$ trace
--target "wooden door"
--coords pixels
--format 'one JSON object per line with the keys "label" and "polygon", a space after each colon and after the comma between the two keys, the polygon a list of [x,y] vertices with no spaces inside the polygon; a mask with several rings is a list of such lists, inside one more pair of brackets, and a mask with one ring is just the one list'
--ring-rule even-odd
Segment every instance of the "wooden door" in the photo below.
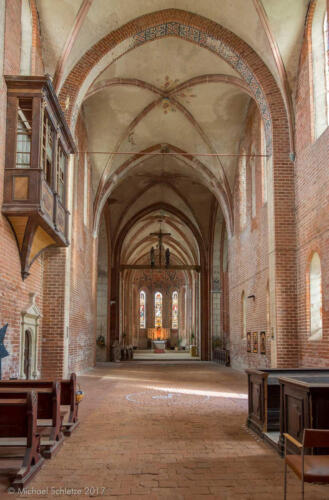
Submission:
{"label": "wooden door", "polygon": [[24,349],[24,374],[26,379],[30,379],[31,367],[31,334],[29,330],[25,330]]}

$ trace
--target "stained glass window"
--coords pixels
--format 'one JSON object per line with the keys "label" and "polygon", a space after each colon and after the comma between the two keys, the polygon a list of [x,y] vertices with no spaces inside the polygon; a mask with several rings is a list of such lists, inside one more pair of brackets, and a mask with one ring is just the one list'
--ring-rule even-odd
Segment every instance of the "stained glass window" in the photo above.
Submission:
{"label": "stained glass window", "polygon": [[178,329],[178,293],[176,290],[172,295],[172,329]]}
{"label": "stained glass window", "polygon": [[140,293],[140,328],[145,328],[145,308],[146,302],[145,297],[145,293],[146,292],[142,291]]}
{"label": "stained glass window", "polygon": [[160,327],[162,327],[162,295],[160,292],[156,292],[155,295],[155,328]]}

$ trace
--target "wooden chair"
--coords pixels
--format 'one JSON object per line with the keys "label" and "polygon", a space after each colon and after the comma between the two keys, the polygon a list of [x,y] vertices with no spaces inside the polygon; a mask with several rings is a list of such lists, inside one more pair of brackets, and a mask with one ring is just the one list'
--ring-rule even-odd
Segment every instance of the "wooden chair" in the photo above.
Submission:
{"label": "wooden chair", "polygon": [[[329,455],[310,455],[305,453],[305,449],[314,448],[329,448],[329,430],[315,429],[304,429],[303,438],[303,443],[301,443],[287,433],[284,433],[285,443],[284,464],[284,500],[286,500],[287,492],[287,467],[290,467],[295,474],[301,479],[302,485],[302,499],[304,499],[304,483],[306,482],[310,483],[327,484],[329,483]],[[296,446],[296,448],[300,450],[301,454],[293,454],[287,455],[287,439]]]}

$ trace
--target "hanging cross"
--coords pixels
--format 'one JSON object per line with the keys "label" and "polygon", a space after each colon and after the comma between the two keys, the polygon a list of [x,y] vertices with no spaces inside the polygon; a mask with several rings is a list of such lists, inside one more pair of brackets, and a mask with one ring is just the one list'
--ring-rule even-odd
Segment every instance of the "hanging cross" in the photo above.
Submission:
{"label": "hanging cross", "polygon": [[4,345],[4,339],[8,324],[5,324],[0,330],[0,381],[2,377],[1,360],[4,358],[10,355],[9,354]]}
{"label": "hanging cross", "polygon": [[162,241],[164,236],[169,236],[172,234],[170,233],[163,233],[160,226],[160,229],[158,233],[150,233],[150,236],[157,236],[159,241],[159,264],[161,267],[162,257]]}

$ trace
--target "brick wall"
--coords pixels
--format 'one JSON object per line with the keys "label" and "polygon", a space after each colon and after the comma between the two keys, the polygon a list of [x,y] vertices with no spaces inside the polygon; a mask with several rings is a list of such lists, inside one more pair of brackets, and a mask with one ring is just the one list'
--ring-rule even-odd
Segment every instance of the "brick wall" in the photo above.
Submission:
{"label": "brick wall", "polygon": [[[303,45],[300,60],[296,101],[296,143],[297,153],[295,165],[296,193],[297,260],[297,294],[299,366],[329,366],[329,239],[328,235],[329,219],[329,200],[328,196],[329,188],[328,162],[329,154],[329,132],[328,128],[315,142],[311,127],[314,122],[314,113],[311,64],[312,58],[311,32],[314,10],[317,2],[313,2],[310,7],[306,24]],[[309,266],[313,252],[318,252],[321,261],[323,302],[322,306],[323,318],[323,340],[315,341],[309,340],[310,328],[309,285]]]}
{"label": "brick wall", "polygon": [[[266,294],[268,278],[268,267],[267,204],[262,203],[262,162],[261,158],[255,159],[256,183],[256,216],[252,218],[252,198],[251,159],[247,157],[246,193],[246,207],[247,219],[244,227],[239,226],[241,196],[238,172],[235,181],[234,197],[235,219],[235,233],[229,241],[228,261],[230,328],[230,346],[232,366],[236,368],[268,366],[270,361],[270,344],[267,320],[267,311]],[[261,151],[260,116],[254,103],[252,101],[248,111],[244,136],[241,141],[240,150],[248,154]],[[255,300],[246,298],[246,330],[252,332],[267,331],[267,355],[247,353],[246,338],[242,338],[242,328],[241,297],[244,290],[245,296],[255,295]]]}
{"label": "brick wall", "polygon": [[[31,275],[23,282],[21,276],[20,260],[15,237],[5,217],[0,213],[0,325],[9,324],[5,340],[5,345],[10,355],[2,361],[2,376],[6,378],[11,377],[17,377],[19,373],[19,350],[21,330],[21,313],[30,303],[29,293],[37,293],[36,303],[41,312],[43,311],[42,275],[43,269],[43,256],[38,257],[31,267]],[[20,66],[20,42],[21,4],[20,0],[11,0],[6,2],[5,23],[4,68],[4,74],[19,74]],[[6,87],[1,74],[0,89],[0,205],[2,205],[3,196],[4,162],[6,122]],[[42,318],[40,319],[40,332],[42,328]],[[0,26],[0,36],[4,35]]]}
{"label": "brick wall", "polygon": [[35,0],[29,0],[30,4],[32,20],[32,43],[31,66],[31,71],[32,75],[44,75],[44,66],[42,56],[42,48],[41,41],[40,28],[39,17]]}
{"label": "brick wall", "polygon": [[[98,262],[97,285],[97,325],[96,338],[102,335],[107,343],[107,330],[108,326],[107,322],[108,310],[108,249],[106,229],[105,218],[102,216],[98,238],[99,245],[98,252]],[[106,361],[106,347],[96,346],[96,357],[97,361]]]}
{"label": "brick wall", "polygon": [[63,248],[49,248],[44,253],[43,298],[43,323],[41,331],[41,345],[42,367],[41,376],[45,378],[57,377],[61,378],[64,374],[64,307],[65,285],[66,261],[67,249]]}
{"label": "brick wall", "polygon": [[[30,293],[37,293],[36,303],[42,316],[39,322],[38,355],[38,367],[43,377],[63,376],[69,359],[69,371],[80,372],[94,364],[95,356],[94,312],[95,308],[95,277],[92,271],[95,265],[95,241],[92,236],[92,205],[89,198],[88,207],[88,225],[84,224],[83,218],[84,192],[84,161],[81,156],[76,163],[74,206],[72,217],[72,244],[70,249],[50,248],[41,254],[32,265],[29,278],[22,282],[19,255],[14,235],[6,219],[0,214],[0,325],[10,323],[4,343],[11,356],[4,359],[2,365],[2,377],[17,377],[19,373],[19,355],[21,331],[21,314],[30,304]],[[11,0],[6,2],[5,20],[0,27],[0,36],[5,38],[3,59],[4,63],[4,74],[20,74],[21,42],[21,0]],[[35,2],[30,0],[33,27],[32,46],[32,74],[44,74],[38,18]],[[3,199],[4,155],[6,124],[6,87],[1,74],[0,94],[0,206]],[[86,135],[82,121],[78,121],[76,134],[82,149],[86,149]],[[89,185],[90,187],[90,168],[88,168]],[[71,251],[71,260],[67,258]],[[69,304],[67,312],[65,304]]]}
{"label": "brick wall", "polygon": [[[92,235],[92,215],[90,166],[89,159],[87,174],[89,178],[87,226],[84,222],[84,203],[86,202],[84,190],[84,155],[80,154],[75,164],[74,199],[72,217],[71,265],[69,341],[69,371],[80,372],[93,365],[95,361],[96,298],[95,278],[94,273],[97,263],[95,252],[96,243]],[[80,116],[76,129],[77,145],[80,151],[88,151],[85,126]]]}

